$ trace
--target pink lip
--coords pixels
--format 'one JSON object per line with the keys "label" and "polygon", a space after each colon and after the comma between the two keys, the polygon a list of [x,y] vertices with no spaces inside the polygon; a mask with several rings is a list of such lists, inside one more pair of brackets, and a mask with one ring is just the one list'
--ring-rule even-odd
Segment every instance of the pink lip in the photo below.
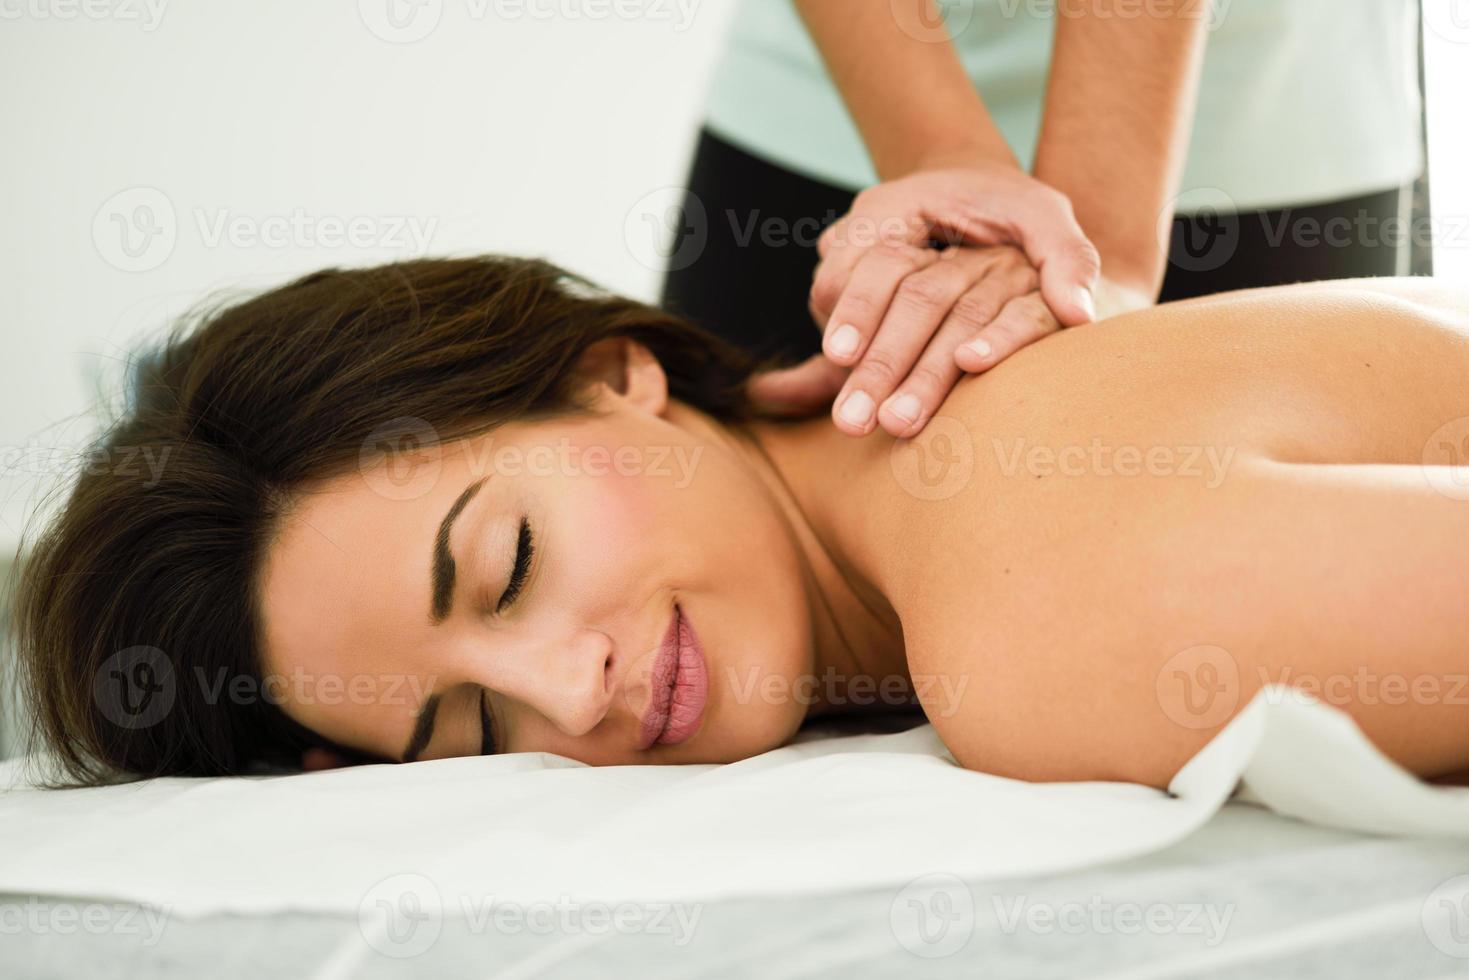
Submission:
{"label": "pink lip", "polygon": [[707,699],[707,670],[702,648],[688,620],[675,604],[673,618],[661,644],[650,674],[650,697],[642,721],[639,749],[647,749],[656,744],[673,745],[687,740],[698,729]]}

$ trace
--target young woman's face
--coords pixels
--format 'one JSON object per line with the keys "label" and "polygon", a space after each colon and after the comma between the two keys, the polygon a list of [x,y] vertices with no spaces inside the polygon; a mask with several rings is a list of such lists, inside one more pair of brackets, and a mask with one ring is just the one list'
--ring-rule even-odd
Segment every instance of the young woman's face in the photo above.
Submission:
{"label": "young woman's face", "polygon": [[294,505],[268,552],[260,576],[266,691],[297,721],[342,745],[406,761],[499,752],[551,752],[595,765],[734,761],[780,745],[799,727],[806,705],[785,693],[812,667],[811,619],[795,544],[779,507],[742,451],[686,407],[668,400],[661,371],[650,357],[633,368],[625,390],[600,389],[605,416],[516,423],[407,458],[385,458],[365,448],[361,469],[313,488]]}

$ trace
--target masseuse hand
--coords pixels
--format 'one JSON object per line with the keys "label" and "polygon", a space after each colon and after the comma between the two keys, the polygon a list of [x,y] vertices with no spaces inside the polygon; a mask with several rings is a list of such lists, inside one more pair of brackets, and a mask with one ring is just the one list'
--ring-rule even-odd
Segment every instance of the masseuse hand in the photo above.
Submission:
{"label": "masseuse hand", "polygon": [[[872,187],[857,196],[849,213],[827,229],[818,241],[819,262],[811,293],[811,315],[824,327],[823,352],[793,368],[757,375],[750,383],[751,396],[771,408],[797,413],[817,411],[839,390],[832,413],[839,430],[863,436],[879,424],[895,437],[917,435],[963,373],[989,369],[1016,350],[1065,325],[1085,324],[1096,317],[1091,293],[1101,268],[1097,251],[1078,226],[1067,198],[1015,168],[995,165],[928,170]],[[927,246],[934,240],[956,245],[941,251]],[[1042,305],[1029,297],[1038,287]]]}

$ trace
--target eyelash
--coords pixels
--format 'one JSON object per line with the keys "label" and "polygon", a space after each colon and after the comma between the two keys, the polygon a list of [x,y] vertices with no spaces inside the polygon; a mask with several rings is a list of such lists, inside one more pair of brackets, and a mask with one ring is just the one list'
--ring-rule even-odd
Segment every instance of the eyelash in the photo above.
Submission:
{"label": "eyelash", "polygon": [[498,614],[515,601],[524,586],[535,551],[532,532],[527,518],[522,517],[519,528],[515,561],[507,587],[496,606],[495,610]]}
{"label": "eyelash", "polygon": [[[528,519],[523,516],[519,525],[515,558],[510,578],[505,590],[495,607],[495,612],[499,613],[514,602],[521,593],[535,553],[533,536]],[[482,690],[479,701],[482,732],[481,737],[481,755],[493,755],[498,751],[493,738],[493,725],[488,706],[488,690]]]}

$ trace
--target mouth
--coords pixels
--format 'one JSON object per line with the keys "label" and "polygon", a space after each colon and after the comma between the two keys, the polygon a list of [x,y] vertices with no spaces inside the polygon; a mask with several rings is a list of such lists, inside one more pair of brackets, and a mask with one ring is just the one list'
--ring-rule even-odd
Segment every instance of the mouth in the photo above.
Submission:
{"label": "mouth", "polygon": [[639,749],[646,750],[655,744],[672,745],[686,741],[699,729],[707,699],[708,676],[703,650],[690,624],[680,608],[675,604],[673,618],[661,644],[650,674],[650,697],[642,719]]}

